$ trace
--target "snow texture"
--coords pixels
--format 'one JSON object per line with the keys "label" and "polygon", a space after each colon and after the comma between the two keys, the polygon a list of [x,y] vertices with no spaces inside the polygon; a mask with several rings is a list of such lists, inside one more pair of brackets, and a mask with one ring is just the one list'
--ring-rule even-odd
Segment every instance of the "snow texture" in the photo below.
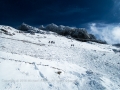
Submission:
{"label": "snow texture", "polygon": [[95,43],[96,42],[83,42],[77,41],[73,39],[69,39],[65,37],[52,32],[47,33],[47,31],[43,33],[36,33],[33,35],[29,33],[22,32],[13,28],[9,26],[6,26],[0,25],[0,79],[0,90],[120,90],[120,48],[111,45]]}

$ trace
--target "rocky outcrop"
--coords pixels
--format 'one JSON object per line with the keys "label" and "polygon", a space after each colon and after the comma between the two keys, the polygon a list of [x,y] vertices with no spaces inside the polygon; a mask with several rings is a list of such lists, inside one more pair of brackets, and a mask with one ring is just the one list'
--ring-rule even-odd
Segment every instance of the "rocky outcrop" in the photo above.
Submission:
{"label": "rocky outcrop", "polygon": [[85,29],[81,28],[77,28],[73,27],[65,26],[62,25],[58,26],[57,25],[52,23],[52,24],[47,25],[45,28],[45,30],[47,30],[52,31],[65,36],[69,35],[76,38],[89,39],[90,39],[91,36],[89,35]]}
{"label": "rocky outcrop", "polygon": [[34,33],[39,33],[41,31],[39,29],[31,26],[24,23],[23,23],[17,28],[20,30],[25,31],[23,32],[28,32],[33,34]]}
{"label": "rocky outcrop", "polygon": [[15,33],[13,32],[17,31],[13,28],[8,26],[0,25],[0,33],[5,34],[11,36],[15,35]]}
{"label": "rocky outcrop", "polygon": [[85,39],[90,39],[90,37],[86,30],[81,28],[78,28],[77,30],[76,28],[74,32],[72,32],[71,36],[76,38]]}
{"label": "rocky outcrop", "polygon": [[20,30],[25,31],[32,30],[34,28],[24,23],[23,23],[17,28]]}
{"label": "rocky outcrop", "polygon": [[96,39],[96,38],[93,34],[89,34],[90,38],[91,39],[97,40]]}
{"label": "rocky outcrop", "polygon": [[113,44],[113,46],[120,47],[120,44]]}
{"label": "rocky outcrop", "polygon": [[45,30],[45,27],[42,25],[40,25],[39,29],[44,30]]}

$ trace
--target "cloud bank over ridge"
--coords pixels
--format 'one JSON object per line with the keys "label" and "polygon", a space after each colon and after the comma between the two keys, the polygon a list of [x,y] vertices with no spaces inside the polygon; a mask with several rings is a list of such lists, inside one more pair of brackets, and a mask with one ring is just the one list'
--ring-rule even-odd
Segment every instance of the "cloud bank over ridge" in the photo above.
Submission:
{"label": "cloud bank over ridge", "polygon": [[92,33],[99,38],[99,39],[104,40],[108,42],[110,44],[120,43],[120,24],[108,24],[94,23],[90,23],[89,26],[90,32]]}

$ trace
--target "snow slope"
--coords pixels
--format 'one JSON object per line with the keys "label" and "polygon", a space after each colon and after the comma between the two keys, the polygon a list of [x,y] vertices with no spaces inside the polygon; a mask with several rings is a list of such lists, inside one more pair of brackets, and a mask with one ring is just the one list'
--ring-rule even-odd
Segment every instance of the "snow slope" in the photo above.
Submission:
{"label": "snow slope", "polygon": [[[120,53],[118,52],[114,52],[113,49],[120,50],[120,48],[115,47],[110,45],[100,44],[93,42],[83,42],[77,41],[73,39],[69,39],[51,32],[43,34],[35,33],[35,35],[31,35],[30,33],[19,33],[19,30],[17,30],[11,27],[7,26],[2,26],[1,24],[0,29],[0,81],[0,90],[120,90]],[[6,35],[1,29],[5,29],[5,30],[14,35]],[[49,42],[53,41],[56,43],[51,43]],[[73,45],[74,43],[74,46],[70,46]]]}

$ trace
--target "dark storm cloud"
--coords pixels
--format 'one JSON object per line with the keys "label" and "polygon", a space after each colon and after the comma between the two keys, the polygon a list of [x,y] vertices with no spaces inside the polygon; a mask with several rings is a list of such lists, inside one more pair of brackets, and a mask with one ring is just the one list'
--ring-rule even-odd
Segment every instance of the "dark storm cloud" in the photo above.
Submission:
{"label": "dark storm cloud", "polygon": [[60,24],[77,26],[81,24],[92,22],[103,22],[112,23],[120,21],[116,18],[118,17],[114,17],[113,18],[114,14],[112,14],[115,2],[114,4],[113,0],[2,0],[4,1],[0,1],[0,9],[1,13],[0,14],[0,24],[4,24],[16,26],[23,22],[25,22],[32,25],[36,25],[52,23]]}

